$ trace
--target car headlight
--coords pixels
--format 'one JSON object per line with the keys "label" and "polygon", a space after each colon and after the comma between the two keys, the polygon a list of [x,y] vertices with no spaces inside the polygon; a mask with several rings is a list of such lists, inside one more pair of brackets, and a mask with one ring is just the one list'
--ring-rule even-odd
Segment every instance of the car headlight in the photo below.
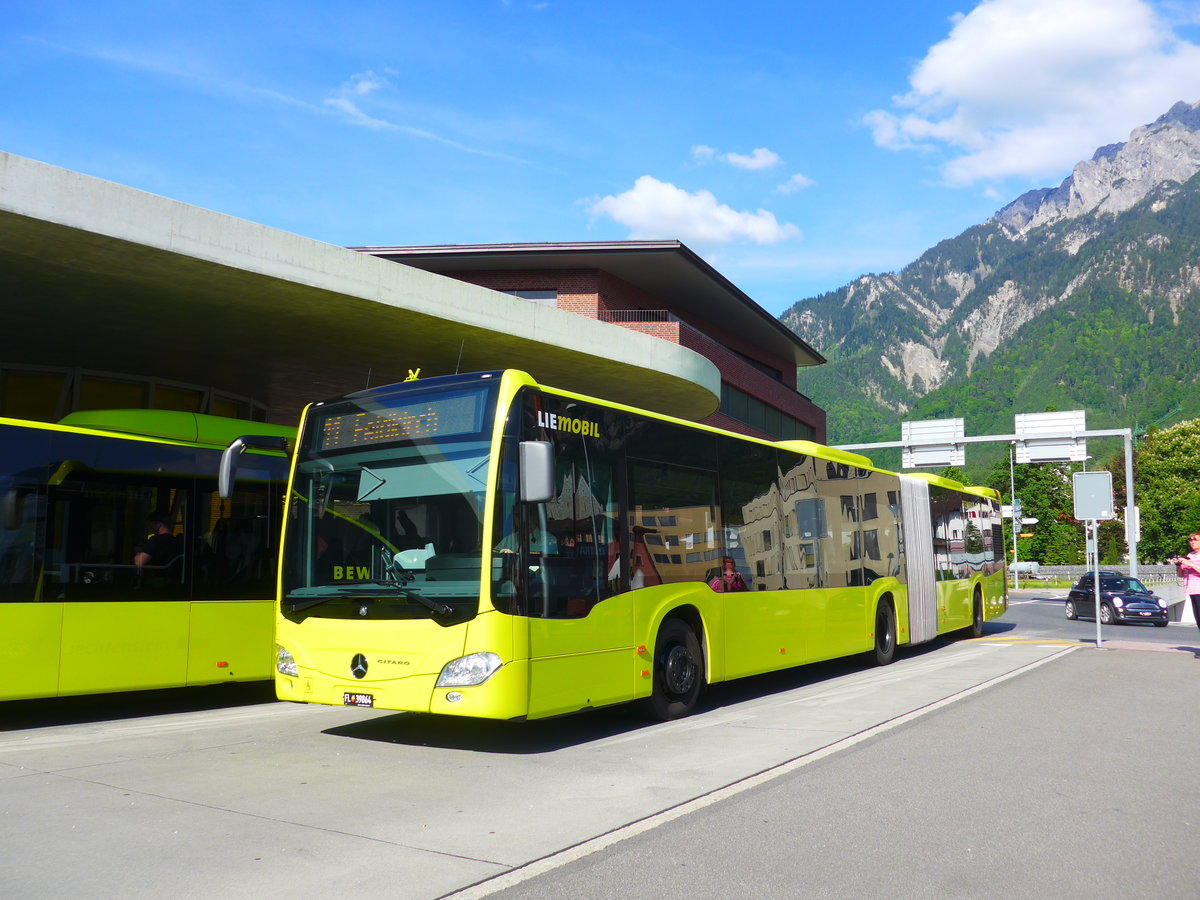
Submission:
{"label": "car headlight", "polygon": [[276,669],[281,674],[294,677],[298,675],[298,666],[292,654],[283,646],[276,644]]}
{"label": "car headlight", "polygon": [[1160,608],[1165,609],[1167,608],[1167,601],[1163,598],[1160,597],[1155,599]]}
{"label": "car headlight", "polygon": [[436,687],[450,687],[473,686],[485,683],[501,666],[501,659],[497,654],[489,652],[477,652],[451,661],[444,666],[436,682]]}
{"label": "car headlight", "polygon": [[1124,606],[1124,599],[1119,596],[1114,596],[1113,601],[1116,607],[1121,608]]}

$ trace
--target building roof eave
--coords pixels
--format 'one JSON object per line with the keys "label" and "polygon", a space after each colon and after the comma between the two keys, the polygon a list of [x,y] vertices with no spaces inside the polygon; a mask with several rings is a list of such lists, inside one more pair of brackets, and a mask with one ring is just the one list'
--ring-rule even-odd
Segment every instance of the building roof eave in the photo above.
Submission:
{"label": "building roof eave", "polygon": [[349,249],[447,275],[464,272],[540,269],[596,269],[605,271],[643,290],[711,321],[719,322],[725,331],[803,367],[825,363],[824,357],[679,240],[642,241],[507,243],[458,245],[353,247]]}

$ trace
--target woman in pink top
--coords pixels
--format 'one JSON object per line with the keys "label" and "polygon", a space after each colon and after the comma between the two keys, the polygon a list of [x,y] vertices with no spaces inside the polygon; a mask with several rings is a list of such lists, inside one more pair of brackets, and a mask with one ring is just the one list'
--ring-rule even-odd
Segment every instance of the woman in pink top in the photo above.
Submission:
{"label": "woman in pink top", "polygon": [[1180,576],[1185,577],[1184,590],[1190,597],[1192,603],[1193,611],[1198,627],[1200,627],[1200,532],[1193,532],[1188,536],[1189,546],[1189,552],[1184,556],[1178,556],[1168,560],[1177,566],[1177,570]]}

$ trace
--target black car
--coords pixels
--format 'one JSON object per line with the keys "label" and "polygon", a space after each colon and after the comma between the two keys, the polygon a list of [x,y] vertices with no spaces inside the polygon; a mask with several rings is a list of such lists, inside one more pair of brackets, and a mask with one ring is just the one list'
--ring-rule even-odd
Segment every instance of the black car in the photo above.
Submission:
{"label": "black car", "polygon": [[[1165,627],[1168,623],[1167,601],[1154,594],[1136,578],[1123,575],[1119,573],[1101,571],[1100,575],[1100,622],[1104,624],[1142,622],[1152,622],[1159,627]],[[1071,588],[1065,603],[1066,618],[1073,620],[1081,617],[1093,619],[1095,612],[1094,573],[1085,573]]]}

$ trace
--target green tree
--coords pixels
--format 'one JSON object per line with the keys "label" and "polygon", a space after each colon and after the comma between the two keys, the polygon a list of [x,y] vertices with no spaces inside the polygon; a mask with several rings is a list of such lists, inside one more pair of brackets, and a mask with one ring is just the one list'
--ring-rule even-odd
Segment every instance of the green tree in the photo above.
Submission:
{"label": "green tree", "polygon": [[1159,431],[1152,431],[1140,444],[1135,455],[1137,503],[1141,511],[1142,536],[1138,556],[1147,561],[1161,560],[1181,552],[1186,546],[1186,534],[1200,529],[1200,419],[1193,419]]}
{"label": "green tree", "polygon": [[[1072,475],[1076,467],[1065,463],[1018,464],[1011,473],[1017,496],[1022,503],[1022,518],[1035,518],[1039,521],[1031,526],[1020,526],[1033,536],[1021,539],[1018,546],[1019,559],[1034,560],[1046,565],[1073,565],[1084,561],[1084,532],[1082,524],[1074,519]],[[999,491],[1007,504],[1012,502],[1008,459],[1003,459],[995,464],[987,480],[988,485]],[[1011,525],[1007,527],[1006,540],[1011,539]]]}

